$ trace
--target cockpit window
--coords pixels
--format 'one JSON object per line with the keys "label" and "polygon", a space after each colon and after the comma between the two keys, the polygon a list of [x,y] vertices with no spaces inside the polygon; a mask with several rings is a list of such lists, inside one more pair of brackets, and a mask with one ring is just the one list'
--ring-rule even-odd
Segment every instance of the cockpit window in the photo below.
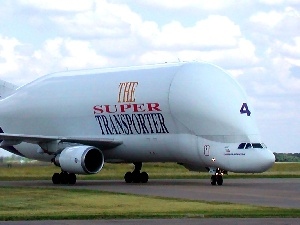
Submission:
{"label": "cockpit window", "polygon": [[246,144],[247,143],[241,143],[238,147],[238,149],[244,149],[244,148]]}
{"label": "cockpit window", "polygon": [[252,147],[251,143],[247,143],[245,148],[247,149],[252,148]]}
{"label": "cockpit window", "polygon": [[267,146],[263,143],[261,143],[263,147],[263,148],[267,148]]}
{"label": "cockpit window", "polygon": [[259,143],[252,143],[253,148],[263,148],[263,146]]}
{"label": "cockpit window", "polygon": [[252,148],[261,149],[265,149],[268,147],[263,143],[241,143],[240,145],[239,143],[238,149],[248,149]]}

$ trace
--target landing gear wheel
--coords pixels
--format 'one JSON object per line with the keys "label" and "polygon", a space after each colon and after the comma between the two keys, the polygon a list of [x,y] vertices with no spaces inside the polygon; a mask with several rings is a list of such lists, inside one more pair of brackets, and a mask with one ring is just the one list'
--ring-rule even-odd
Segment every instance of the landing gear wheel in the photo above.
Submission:
{"label": "landing gear wheel", "polygon": [[141,184],[142,183],[147,183],[149,178],[148,174],[146,172],[142,172],[140,175]]}
{"label": "landing gear wheel", "polygon": [[58,173],[54,173],[52,177],[52,180],[53,184],[60,184],[60,174]]}
{"label": "landing gear wheel", "polygon": [[216,175],[212,175],[211,178],[211,185],[216,185],[217,181]]}
{"label": "landing gear wheel", "polygon": [[223,183],[223,179],[222,175],[217,175],[216,177],[216,181],[219,186],[221,186]]}
{"label": "landing gear wheel", "polygon": [[134,163],[135,167],[134,171],[132,172],[128,172],[124,175],[124,179],[126,183],[147,183],[149,179],[149,177],[147,173],[145,172],[140,172],[142,167],[142,163]]}
{"label": "landing gear wheel", "polygon": [[141,178],[140,174],[142,174],[138,171],[134,171],[133,173],[132,171],[132,175],[133,181],[131,182],[136,183],[140,183],[141,182]]}
{"label": "landing gear wheel", "polygon": [[60,175],[61,184],[68,184],[69,183],[68,174],[67,172],[61,172]]}
{"label": "landing gear wheel", "polygon": [[70,185],[74,185],[75,184],[77,179],[75,174],[74,173],[70,173],[68,177],[69,181],[69,182]]}
{"label": "landing gear wheel", "polygon": [[124,177],[126,183],[132,183],[133,181],[132,172],[127,172]]}
{"label": "landing gear wheel", "polygon": [[52,177],[52,180],[53,184],[71,184],[71,185],[75,184],[77,179],[75,174],[74,173],[70,173],[63,171],[60,173],[54,173]]}
{"label": "landing gear wheel", "polygon": [[223,174],[228,174],[227,171],[224,170],[220,168],[215,168],[211,167],[213,168],[206,168],[208,169],[210,174],[214,174],[211,177],[211,185],[214,185],[215,187],[216,184],[220,186],[223,185]]}

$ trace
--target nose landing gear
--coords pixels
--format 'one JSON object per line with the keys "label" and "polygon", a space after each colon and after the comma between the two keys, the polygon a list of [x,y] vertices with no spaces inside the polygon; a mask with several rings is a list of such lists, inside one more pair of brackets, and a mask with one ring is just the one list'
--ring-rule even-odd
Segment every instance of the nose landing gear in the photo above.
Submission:
{"label": "nose landing gear", "polygon": [[209,172],[214,174],[211,177],[211,185],[216,185],[217,183],[220,187],[223,183],[223,177],[224,171],[219,168],[216,169],[210,168],[210,171]]}
{"label": "nose landing gear", "polygon": [[215,184],[222,185],[223,183],[223,179],[222,175],[212,175],[211,178],[211,185],[217,185]]}

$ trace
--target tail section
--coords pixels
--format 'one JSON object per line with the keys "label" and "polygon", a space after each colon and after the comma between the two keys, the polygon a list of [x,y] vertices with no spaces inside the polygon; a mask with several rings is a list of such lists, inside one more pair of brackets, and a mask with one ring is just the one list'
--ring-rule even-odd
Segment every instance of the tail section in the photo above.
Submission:
{"label": "tail section", "polygon": [[1,80],[0,81],[0,99],[2,99],[12,94],[12,93],[19,87],[15,85],[5,81]]}

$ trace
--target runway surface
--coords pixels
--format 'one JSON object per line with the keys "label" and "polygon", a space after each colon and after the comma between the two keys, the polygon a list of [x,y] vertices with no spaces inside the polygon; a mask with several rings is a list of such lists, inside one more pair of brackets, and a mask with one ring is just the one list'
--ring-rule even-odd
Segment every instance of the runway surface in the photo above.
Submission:
{"label": "runway surface", "polygon": [[0,222],[0,225],[4,224],[11,225],[62,225],[113,225],[171,225],[200,225],[198,224],[205,225],[241,225],[239,224],[246,225],[266,225],[270,224],[275,225],[299,225],[299,218],[285,218],[283,219],[279,218],[274,219],[270,218],[255,219],[249,218],[234,219],[230,218],[219,219],[212,218],[210,219],[143,219],[121,220],[75,220],[53,221],[20,221]]}
{"label": "runway surface", "polygon": [[[224,186],[211,186],[208,180],[203,179],[195,180],[151,180],[146,184],[127,184],[123,181],[119,180],[113,181],[109,180],[101,181],[85,181],[79,180],[76,185],[70,186],[61,186],[53,185],[51,181],[0,181],[0,186],[38,187],[53,187],[71,189],[82,189],[99,190],[112,192],[129,193],[140,195],[145,195],[166,197],[186,199],[238,203],[285,208],[293,208],[300,209],[300,178],[290,179],[224,179]],[[253,219],[254,218],[242,219],[227,218],[221,219],[209,219],[201,218],[199,219],[164,219],[142,220],[101,220],[83,221],[79,220],[61,221],[22,221],[0,222],[0,224],[20,225],[27,224],[33,225],[38,224],[62,224],[67,225],[72,224],[76,225],[83,224],[89,225],[100,224],[131,224],[158,225],[162,224],[167,225],[188,224],[186,225],[203,224],[220,224],[224,225],[241,224],[249,225],[268,224],[272,224],[276,225],[283,224],[299,224],[299,218],[289,219],[291,218],[273,218]],[[276,210],[274,210],[274,217],[276,216]]]}
{"label": "runway surface", "polygon": [[109,180],[101,181],[85,181],[79,180],[75,186],[61,186],[53,185],[51,181],[0,181],[0,186],[48,187],[55,187],[73,189],[84,189],[108,191],[112,192],[129,193],[141,195],[145,195],[167,197],[187,199],[198,200],[238,203],[286,208],[300,208],[300,179],[296,178],[292,179],[269,179],[225,179],[223,186],[214,186],[210,185],[209,181],[205,179],[194,180],[151,180],[146,184],[126,184],[123,180],[113,181]]}

